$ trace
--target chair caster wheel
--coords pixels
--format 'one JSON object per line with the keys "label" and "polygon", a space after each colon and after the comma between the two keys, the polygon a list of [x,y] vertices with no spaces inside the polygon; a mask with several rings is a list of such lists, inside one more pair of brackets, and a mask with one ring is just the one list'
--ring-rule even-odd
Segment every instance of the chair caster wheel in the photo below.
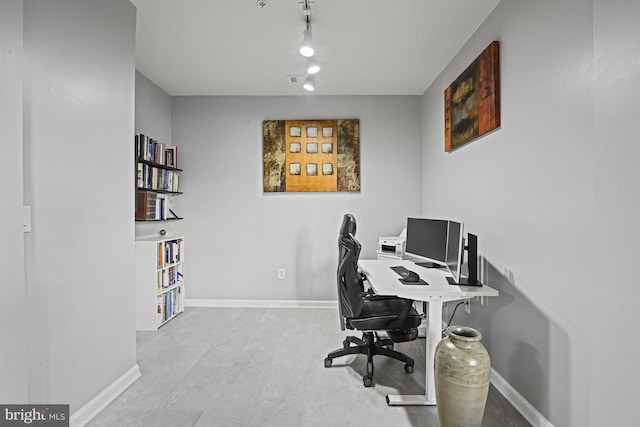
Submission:
{"label": "chair caster wheel", "polygon": [[324,364],[325,368],[330,368],[332,365],[332,359],[326,358],[324,360]]}
{"label": "chair caster wheel", "polygon": [[409,374],[412,374],[414,371],[414,366],[409,364],[405,364],[404,367],[405,372]]}
{"label": "chair caster wheel", "polygon": [[364,387],[371,387],[373,386],[373,382],[372,378],[368,377],[369,376],[364,376],[363,379],[363,383]]}

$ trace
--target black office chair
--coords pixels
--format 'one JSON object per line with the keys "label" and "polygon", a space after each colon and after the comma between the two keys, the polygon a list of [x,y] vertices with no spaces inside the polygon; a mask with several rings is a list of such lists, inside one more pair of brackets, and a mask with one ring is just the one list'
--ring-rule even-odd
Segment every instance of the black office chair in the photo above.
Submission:
{"label": "black office chair", "polygon": [[[393,349],[394,343],[415,340],[418,335],[417,327],[421,324],[421,317],[413,307],[413,301],[393,296],[378,296],[364,290],[363,278],[358,269],[357,264],[361,248],[360,244],[355,238],[356,222],[352,214],[345,214],[338,239],[339,256],[337,274],[340,320],[342,330],[349,329],[363,331],[362,338],[347,336],[343,343],[343,348],[330,352],[324,362],[326,368],[331,367],[333,359],[350,354],[367,354],[366,374],[363,378],[364,387],[373,387],[373,355],[387,356],[403,362],[405,371],[410,374],[414,369],[414,359]],[[389,338],[381,339],[378,335],[378,331],[386,331]]]}

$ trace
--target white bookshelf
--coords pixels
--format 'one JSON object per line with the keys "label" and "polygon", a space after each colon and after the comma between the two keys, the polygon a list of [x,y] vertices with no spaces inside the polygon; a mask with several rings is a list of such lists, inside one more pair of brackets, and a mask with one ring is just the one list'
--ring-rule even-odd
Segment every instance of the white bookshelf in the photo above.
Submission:
{"label": "white bookshelf", "polygon": [[140,238],[136,240],[136,330],[155,330],[184,311],[185,290],[184,279],[184,237],[164,237],[160,239],[154,238]]}

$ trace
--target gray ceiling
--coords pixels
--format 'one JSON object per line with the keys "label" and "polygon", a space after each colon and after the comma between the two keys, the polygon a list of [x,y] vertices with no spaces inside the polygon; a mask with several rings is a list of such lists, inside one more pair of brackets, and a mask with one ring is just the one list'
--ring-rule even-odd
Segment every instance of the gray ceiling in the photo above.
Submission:
{"label": "gray ceiling", "polygon": [[[243,96],[310,95],[300,84],[289,83],[288,75],[304,75],[306,59],[298,53],[305,25],[299,2],[295,0],[266,0],[267,6],[261,9],[255,0],[130,0],[137,8],[136,69],[171,95],[222,95]],[[316,95],[421,95],[497,4],[500,0],[314,0],[311,18],[316,57],[322,68],[316,79]]]}

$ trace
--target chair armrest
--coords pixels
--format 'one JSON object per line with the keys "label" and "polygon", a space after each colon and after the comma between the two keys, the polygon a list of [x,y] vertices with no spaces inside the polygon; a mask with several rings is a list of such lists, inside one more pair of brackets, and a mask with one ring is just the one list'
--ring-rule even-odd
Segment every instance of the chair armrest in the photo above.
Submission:
{"label": "chair armrest", "polygon": [[404,324],[407,319],[410,312],[413,306],[413,300],[406,299],[395,296],[375,295],[371,289],[367,292],[362,292],[358,295],[365,300],[370,301],[398,300],[404,302],[404,306],[396,319],[389,323],[388,328],[390,330],[398,329]]}
{"label": "chair armrest", "polygon": [[360,292],[358,295],[362,298],[371,301],[393,300],[397,300],[399,298],[396,296],[378,295],[374,293],[375,292],[371,289],[367,290],[369,291],[364,292]]}
{"label": "chair armrest", "polygon": [[408,317],[408,315],[413,305],[413,300],[401,299],[406,303],[397,319],[389,323],[389,329],[391,330],[400,328],[404,324]]}

